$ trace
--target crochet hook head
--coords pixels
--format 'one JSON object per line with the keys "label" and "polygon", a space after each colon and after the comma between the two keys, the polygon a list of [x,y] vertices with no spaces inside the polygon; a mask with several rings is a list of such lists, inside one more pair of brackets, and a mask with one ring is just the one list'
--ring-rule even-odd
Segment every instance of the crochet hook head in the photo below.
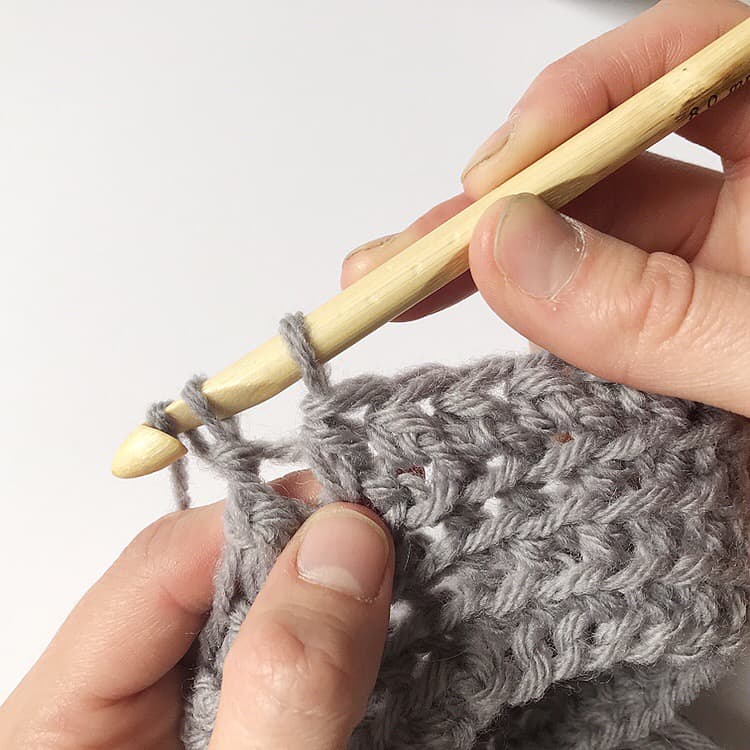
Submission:
{"label": "crochet hook head", "polygon": [[[218,374],[206,380],[202,389],[214,411],[219,417],[228,417],[263,401],[282,390],[300,377],[299,368],[291,358],[280,337],[275,336],[253,352]],[[146,475],[166,467],[186,454],[185,446],[176,438],[149,425],[144,424],[135,429],[120,446],[112,462],[111,470],[116,477],[131,478]],[[182,399],[170,403],[164,410],[177,434],[199,427],[201,422]]]}
{"label": "crochet hook head", "polygon": [[122,478],[132,478],[145,475],[169,466],[186,454],[187,450],[179,440],[153,427],[143,424],[136,428],[124,441],[114,458],[111,467],[112,473],[116,476]]}
{"label": "crochet hook head", "polygon": [[[750,73],[750,22],[749,18],[519,173],[380,266],[306,316],[307,330],[318,360],[323,363],[468,270],[467,247],[474,228],[485,210],[504,196],[521,193],[535,193],[554,208],[560,208],[739,86]],[[276,394],[299,378],[299,370],[277,336],[204,383],[203,391],[218,416],[231,416]],[[178,439],[144,424],[128,437],[116,454],[111,470],[118,476],[135,477],[162,469],[186,453]],[[195,428],[201,423],[180,399],[166,408],[177,433]]]}

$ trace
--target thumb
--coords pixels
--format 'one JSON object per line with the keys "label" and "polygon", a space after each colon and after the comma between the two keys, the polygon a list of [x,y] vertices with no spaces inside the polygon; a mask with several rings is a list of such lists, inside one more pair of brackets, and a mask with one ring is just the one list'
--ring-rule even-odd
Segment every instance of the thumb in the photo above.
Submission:
{"label": "thumb", "polygon": [[390,536],[375,514],[359,506],[339,503],[324,507],[309,518],[281,554],[247,616],[224,663],[221,699],[210,747],[214,750],[305,748],[312,750],[338,750],[346,747],[352,731],[363,716],[379,668],[388,622],[393,572],[393,548]]}
{"label": "thumb", "polygon": [[668,253],[650,253],[561,216],[534,195],[515,195],[491,206],[478,223],[469,250],[472,277],[487,303],[503,319],[531,341],[575,365],[601,377],[652,392],[687,398],[750,415],[750,380],[743,376],[750,365],[750,280],[745,277],[711,270]]}

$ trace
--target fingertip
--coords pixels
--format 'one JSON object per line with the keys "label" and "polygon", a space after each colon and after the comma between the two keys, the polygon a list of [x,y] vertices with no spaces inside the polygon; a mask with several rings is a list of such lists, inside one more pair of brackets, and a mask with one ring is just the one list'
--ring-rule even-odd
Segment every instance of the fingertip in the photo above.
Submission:
{"label": "fingertip", "polygon": [[373,602],[381,595],[392,554],[392,543],[385,527],[374,515],[349,503],[338,503],[322,509],[307,519],[302,530],[295,561],[298,576],[304,581],[353,597],[361,602]]}
{"label": "fingertip", "polygon": [[505,277],[496,264],[494,256],[495,240],[498,226],[504,216],[518,196],[507,196],[497,201],[486,210],[477,223],[473,232],[469,247],[469,263],[471,276],[477,288],[487,301],[494,299],[501,292],[505,282]]}
{"label": "fingertip", "polygon": [[[339,600],[343,593],[354,600],[358,605],[389,602],[393,575],[394,547],[391,532],[380,516],[370,508],[355,503],[337,502],[324,505],[310,515],[287,545],[277,560],[256,600],[255,609],[261,609],[297,599],[314,601],[332,599],[339,601],[339,607],[353,615],[349,602]],[[331,574],[330,586],[321,575],[327,572]],[[339,583],[346,579],[351,585],[342,588]]]}
{"label": "fingertip", "polygon": [[215,734],[215,747],[300,747],[319,748],[342,747],[363,714],[376,679],[387,630],[393,572],[393,542],[386,526],[374,511],[356,504],[332,503],[311,514],[280,555],[253,604],[228,655]]}
{"label": "fingertip", "polygon": [[513,165],[518,162],[516,145],[520,112],[516,106],[504,124],[488,137],[486,141],[475,151],[461,174],[461,179],[464,195],[471,201],[478,200],[513,174]]}
{"label": "fingertip", "polygon": [[325,505],[315,514],[317,515],[328,512],[336,512],[340,510],[344,510],[360,514],[367,518],[380,528],[392,547],[393,543],[391,531],[381,515],[369,506],[358,503],[336,502]]}
{"label": "fingertip", "polygon": [[573,223],[551,208],[538,197],[530,194],[520,194],[500,200],[488,209],[478,222],[469,250],[470,270],[478,289],[490,308],[503,320],[521,334],[561,357],[570,352],[571,341],[581,343],[592,324],[580,325],[579,321],[588,314],[592,302],[582,290],[587,243],[581,225]]}
{"label": "fingertip", "polygon": [[462,192],[436,205],[399,233],[383,237],[364,244],[349,253],[343,260],[340,278],[341,287],[346,288],[368,273],[405,249],[468,206],[471,201]]}
{"label": "fingertip", "polygon": [[321,486],[309,468],[291,472],[274,480],[270,483],[276,492],[283,497],[296,499],[310,505],[316,505],[321,491]]}
{"label": "fingertip", "polygon": [[343,290],[357,281],[383,262],[388,259],[382,253],[378,255],[377,251],[383,249],[379,246],[378,248],[361,250],[354,254],[346,257],[342,263],[340,278],[340,286]]}

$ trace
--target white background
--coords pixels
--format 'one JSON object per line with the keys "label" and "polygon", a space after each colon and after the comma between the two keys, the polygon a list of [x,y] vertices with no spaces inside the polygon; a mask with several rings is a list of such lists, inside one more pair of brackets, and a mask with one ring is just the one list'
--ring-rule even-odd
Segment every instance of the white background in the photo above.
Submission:
{"label": "white background", "polygon": [[[174,396],[194,371],[213,373],[271,335],[285,311],[311,309],[337,291],[340,257],[363,241],[398,230],[434,203],[459,191],[459,171],[477,144],[503,121],[513,103],[545,64],[646,8],[647,3],[570,0],[382,0],[376,3],[281,1],[41,2],[37,0],[4,0],[0,13],[0,386],[3,400],[0,436],[0,607],[0,701],[27,670],[73,604],[138,530],[171,507],[165,474],[127,482],[110,477],[109,463],[118,443],[140,421],[150,400]],[[333,371],[340,376],[437,360],[456,363],[495,351],[522,350],[526,343],[474,299],[420,323],[388,326],[337,359]],[[294,428],[299,386],[249,413],[245,423],[254,434],[275,435]],[[734,725],[750,690],[747,678],[704,713],[725,730]],[[716,166],[713,156],[671,137],[658,150]],[[193,482],[201,502],[219,497],[222,488],[201,476]]]}

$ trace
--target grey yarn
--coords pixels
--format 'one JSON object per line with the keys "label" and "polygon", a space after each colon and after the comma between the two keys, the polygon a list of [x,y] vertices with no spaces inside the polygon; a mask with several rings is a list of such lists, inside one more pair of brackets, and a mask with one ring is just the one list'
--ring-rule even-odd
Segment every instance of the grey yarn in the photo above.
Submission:
{"label": "grey yarn", "polygon": [[[280,330],[300,368],[307,387],[299,435],[287,444],[244,439],[235,421],[215,418],[195,379],[182,395],[206,426],[189,434],[192,450],[228,481],[224,552],[216,571],[214,604],[202,631],[185,706],[183,738],[187,750],[207,748],[218,704],[224,658],[273,561],[311,510],[300,502],[280,496],[259,476],[263,461],[292,458],[309,465],[324,488],[323,501],[367,502],[388,522],[396,543],[396,577],[390,627],[378,680],[367,711],[351,740],[353,750],[424,748],[439,750],[716,749],[676,712],[729,668],[747,640],[750,572],[744,499],[748,494],[747,462],[750,428],[745,420],[700,404],[644,393],[588,375],[546,354],[495,357],[464,367],[424,366],[393,378],[369,375],[331,384],[307,340],[301,314],[284,319]],[[177,488],[185,498],[184,474],[178,474]]]}

